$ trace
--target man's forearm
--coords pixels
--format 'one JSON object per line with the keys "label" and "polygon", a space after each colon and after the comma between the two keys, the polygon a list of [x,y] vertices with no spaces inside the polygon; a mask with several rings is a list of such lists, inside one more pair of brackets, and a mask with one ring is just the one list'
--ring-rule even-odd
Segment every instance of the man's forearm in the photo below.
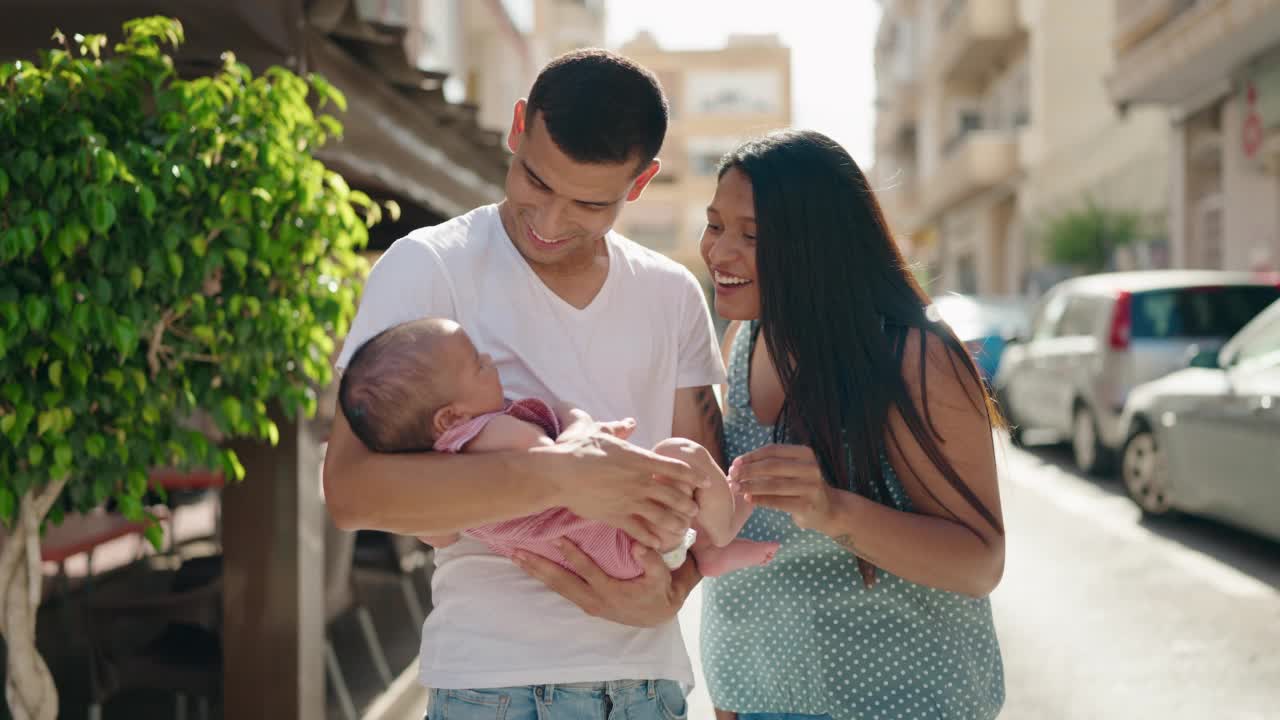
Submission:
{"label": "man's forearm", "polygon": [[331,448],[324,470],[326,503],[335,523],[346,529],[373,529],[408,535],[444,535],[477,526],[536,513],[554,506],[555,489],[535,471],[539,459],[524,451],[465,454],[426,453],[416,454],[376,454],[362,448]]}
{"label": "man's forearm", "polygon": [[672,573],[672,590],[677,610],[682,607],[690,594],[703,577],[691,554],[690,559]]}

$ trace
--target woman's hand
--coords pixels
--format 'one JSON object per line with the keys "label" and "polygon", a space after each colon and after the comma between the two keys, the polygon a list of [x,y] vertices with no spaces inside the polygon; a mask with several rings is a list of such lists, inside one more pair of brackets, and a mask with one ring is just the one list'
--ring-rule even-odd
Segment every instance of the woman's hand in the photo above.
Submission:
{"label": "woman's hand", "polygon": [[556,544],[576,574],[543,557],[519,550],[513,558],[517,565],[581,608],[589,615],[636,627],[652,627],[673,619],[698,579],[694,563],[687,562],[673,574],[655,551],[637,544],[633,548],[634,555],[644,568],[644,575],[630,580],[620,580],[610,577],[589,557],[570,541],[561,539]]}
{"label": "woman's hand", "polygon": [[829,535],[834,527],[835,506],[838,501],[837,490],[827,484],[813,450],[807,446],[776,444],[766,446],[738,457],[730,467],[729,479],[740,484],[747,500],[763,506],[790,513],[796,525],[803,529],[812,529]]}

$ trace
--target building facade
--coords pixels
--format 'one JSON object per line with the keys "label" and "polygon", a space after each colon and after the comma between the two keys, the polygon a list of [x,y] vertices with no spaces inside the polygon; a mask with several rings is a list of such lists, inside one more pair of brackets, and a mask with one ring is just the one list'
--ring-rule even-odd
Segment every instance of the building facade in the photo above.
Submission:
{"label": "building facade", "polygon": [[1041,247],[1045,224],[1058,214],[1094,201],[1161,219],[1166,201],[1166,123],[1160,110],[1121,113],[1111,104],[1103,81],[1112,68],[1109,44],[1111,10],[1101,3],[1066,3],[1049,0],[885,0],[875,51],[878,88],[874,182],[894,233],[931,293],[953,291],[990,295],[1035,294],[1063,272],[1049,266]]}
{"label": "building facade", "polygon": [[717,163],[742,140],[791,125],[791,52],[776,36],[731,36],[724,48],[712,50],[669,50],[661,48],[650,35],[643,33],[621,47],[620,52],[656,73],[670,101],[671,122],[660,156],[663,168],[640,199],[622,214],[617,229],[631,239],[675,258],[700,276],[707,274],[698,253],[698,242],[706,220],[705,209],[715,192]]}
{"label": "building facade", "polygon": [[1165,128],[1171,150],[1168,163],[1170,182],[1168,225],[1172,262],[1177,267],[1214,268],[1272,273],[1280,269],[1280,0],[1115,0],[1113,44],[1117,63],[1107,82],[1111,97],[1120,108],[1159,107],[1168,110],[1171,121]]}

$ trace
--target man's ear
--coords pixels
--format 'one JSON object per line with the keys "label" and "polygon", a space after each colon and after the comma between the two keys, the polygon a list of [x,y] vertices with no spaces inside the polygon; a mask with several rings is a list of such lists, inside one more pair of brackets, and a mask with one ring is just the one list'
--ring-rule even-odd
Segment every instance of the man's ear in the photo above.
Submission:
{"label": "man's ear", "polygon": [[644,190],[653,178],[657,175],[661,168],[661,164],[660,160],[655,158],[636,179],[633,183],[625,199],[629,202],[634,202],[640,198]]}
{"label": "man's ear", "polygon": [[523,136],[527,128],[526,121],[527,99],[520,99],[515,104],[513,111],[513,117],[511,126],[507,141],[508,147],[512,153],[517,152]]}
{"label": "man's ear", "polygon": [[432,419],[432,425],[433,435],[438,438],[450,429],[466,419],[466,415],[460,411],[458,407],[454,404],[449,404],[437,410]]}

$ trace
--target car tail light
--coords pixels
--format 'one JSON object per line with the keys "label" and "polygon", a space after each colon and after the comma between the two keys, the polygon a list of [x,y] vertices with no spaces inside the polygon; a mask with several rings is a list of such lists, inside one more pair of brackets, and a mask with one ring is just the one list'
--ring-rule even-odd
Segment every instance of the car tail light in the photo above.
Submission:
{"label": "car tail light", "polygon": [[1117,296],[1113,311],[1109,335],[1109,347],[1114,350],[1124,350],[1129,347],[1132,325],[1132,295],[1128,292],[1120,292]]}

